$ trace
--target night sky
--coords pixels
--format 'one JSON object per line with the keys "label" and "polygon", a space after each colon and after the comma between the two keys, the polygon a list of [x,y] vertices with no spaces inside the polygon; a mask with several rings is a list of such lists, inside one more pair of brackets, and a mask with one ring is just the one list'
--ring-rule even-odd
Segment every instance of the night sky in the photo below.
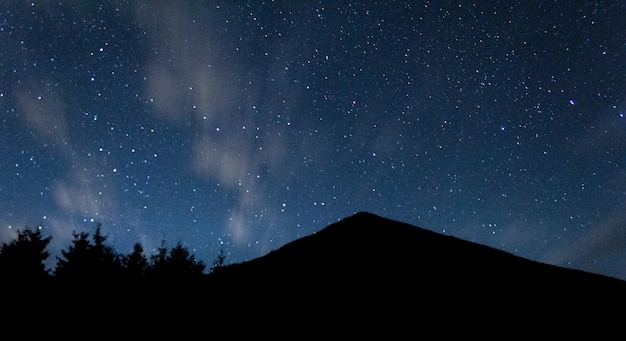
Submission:
{"label": "night sky", "polygon": [[94,232],[98,222],[116,251],[130,253],[135,242],[141,242],[148,256],[165,240],[169,247],[180,242],[209,265],[223,248],[227,264],[250,260],[362,210],[500,249],[534,260],[626,279],[626,4],[622,1],[405,1],[248,1],[112,1],[99,4],[94,1],[43,2],[7,1],[0,6],[0,241],[9,242],[20,228],[40,226],[52,239],[49,248],[51,265],[72,240],[72,231]]}

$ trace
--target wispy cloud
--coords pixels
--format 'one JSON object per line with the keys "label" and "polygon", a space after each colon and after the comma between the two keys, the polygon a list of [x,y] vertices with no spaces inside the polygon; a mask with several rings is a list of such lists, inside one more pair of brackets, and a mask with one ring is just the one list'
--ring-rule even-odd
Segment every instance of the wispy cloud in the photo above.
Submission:
{"label": "wispy cloud", "polygon": [[28,84],[16,88],[14,96],[19,107],[19,112],[22,116],[26,125],[40,138],[46,146],[50,145],[58,150],[66,152],[71,149],[69,141],[68,127],[66,113],[66,106],[60,94],[55,91],[53,87],[47,85],[45,81],[33,81]]}
{"label": "wispy cloud", "polygon": [[[244,245],[249,242],[251,223],[255,218],[255,212],[262,212],[272,201],[266,187],[257,183],[270,180],[267,178],[286,176],[283,167],[288,140],[284,131],[269,122],[267,117],[258,113],[256,106],[270,101],[273,87],[267,87],[258,76],[259,69],[247,70],[246,66],[227,58],[223,40],[218,45],[214,37],[223,24],[212,22],[210,18],[194,15],[194,5],[174,6],[164,5],[155,7],[137,6],[136,14],[139,25],[146,30],[148,39],[152,42],[154,53],[147,58],[145,71],[146,77],[144,92],[153,105],[155,116],[194,130],[193,139],[189,152],[192,157],[190,168],[198,177],[220,185],[224,190],[235,196],[226,231],[237,245]],[[241,91],[243,77],[250,83],[245,83],[248,90],[247,94]]]}
{"label": "wispy cloud", "polygon": [[594,226],[578,237],[570,240],[560,246],[549,250],[541,260],[547,263],[588,271],[596,273],[601,273],[624,279],[626,275],[626,235],[626,215],[622,212]]}

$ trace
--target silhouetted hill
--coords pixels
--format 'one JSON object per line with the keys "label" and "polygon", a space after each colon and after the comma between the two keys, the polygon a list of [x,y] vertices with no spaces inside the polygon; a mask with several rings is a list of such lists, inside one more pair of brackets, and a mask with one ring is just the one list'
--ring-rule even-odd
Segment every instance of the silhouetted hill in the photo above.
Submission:
{"label": "silhouetted hill", "polygon": [[[566,283],[568,287],[580,287],[591,285],[600,285],[607,288],[626,288],[626,282],[613,278],[587,272],[559,267],[530,260],[493,248],[385,218],[369,213],[361,212],[329,226],[314,234],[296,240],[264,256],[244,263],[231,265],[222,270],[221,276],[264,278],[260,283],[289,287],[305,279],[310,287],[314,282],[324,288],[324,284],[331,278],[334,285],[366,279],[378,278],[401,279],[421,285],[450,288],[483,285],[518,285],[522,283],[527,287],[539,290],[555,289]],[[404,285],[402,280],[397,285]]]}
{"label": "silhouetted hill", "polygon": [[53,311],[38,323],[49,322],[52,331],[67,322],[91,330],[105,323],[107,332],[114,334],[119,330],[144,336],[178,332],[194,335],[196,330],[215,330],[229,326],[232,337],[252,334],[289,336],[296,338],[331,332],[354,337],[384,332],[387,339],[417,333],[436,332],[440,336],[457,336],[464,334],[498,336],[504,328],[518,336],[550,331],[564,337],[591,330],[596,338],[621,329],[623,307],[626,302],[626,281],[532,261],[499,250],[368,213],[358,213],[328,226],[321,231],[294,241],[257,259],[224,267],[199,279],[175,278],[119,282],[65,283],[51,280],[44,291],[40,286],[21,291],[22,298],[27,298],[28,304],[16,305],[18,316],[41,315],[48,309],[65,309],[59,314]]}
{"label": "silhouetted hill", "polygon": [[262,257],[246,262],[229,266],[212,275],[212,279],[226,295],[230,294],[255,306],[272,307],[298,315],[313,311],[322,311],[324,316],[338,319],[343,316],[352,316],[371,323],[386,321],[393,317],[395,323],[428,316],[426,320],[467,321],[485,320],[515,323],[524,321],[524,317],[539,323],[544,319],[572,317],[579,318],[612,314],[613,309],[623,309],[621,304],[625,302],[626,282],[605,276],[545,264],[522,258],[493,248],[444,235],[368,213],[358,213],[309,236],[294,241]]}

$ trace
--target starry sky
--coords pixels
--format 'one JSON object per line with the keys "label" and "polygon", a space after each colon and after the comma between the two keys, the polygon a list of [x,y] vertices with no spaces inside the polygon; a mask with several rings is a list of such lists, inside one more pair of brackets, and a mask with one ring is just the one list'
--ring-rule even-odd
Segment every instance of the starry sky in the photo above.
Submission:
{"label": "starry sky", "polygon": [[13,1],[0,4],[0,242],[10,241],[20,228],[40,226],[52,238],[50,264],[70,244],[73,230],[93,233],[98,222],[116,250],[130,254],[133,244],[140,241],[149,255],[165,240],[170,247],[179,241],[209,265],[223,248],[227,264],[250,260],[362,210],[496,248],[530,259],[626,279],[626,4],[622,1],[519,1],[142,1]]}

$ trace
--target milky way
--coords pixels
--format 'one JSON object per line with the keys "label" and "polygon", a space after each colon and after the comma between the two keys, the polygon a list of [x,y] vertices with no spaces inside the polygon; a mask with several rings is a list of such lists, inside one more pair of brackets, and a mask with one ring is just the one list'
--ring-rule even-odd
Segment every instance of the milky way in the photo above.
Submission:
{"label": "milky way", "polygon": [[51,237],[51,260],[70,243],[73,231],[93,232],[97,223],[117,250],[128,254],[137,241],[150,253],[165,239],[172,247],[178,240],[209,264],[223,248],[230,263],[255,258],[361,210],[501,249],[531,259],[626,279],[626,8],[622,2],[521,1],[349,2],[176,2],[19,2],[0,5],[0,132],[0,241],[12,240],[19,228],[40,226]]}

